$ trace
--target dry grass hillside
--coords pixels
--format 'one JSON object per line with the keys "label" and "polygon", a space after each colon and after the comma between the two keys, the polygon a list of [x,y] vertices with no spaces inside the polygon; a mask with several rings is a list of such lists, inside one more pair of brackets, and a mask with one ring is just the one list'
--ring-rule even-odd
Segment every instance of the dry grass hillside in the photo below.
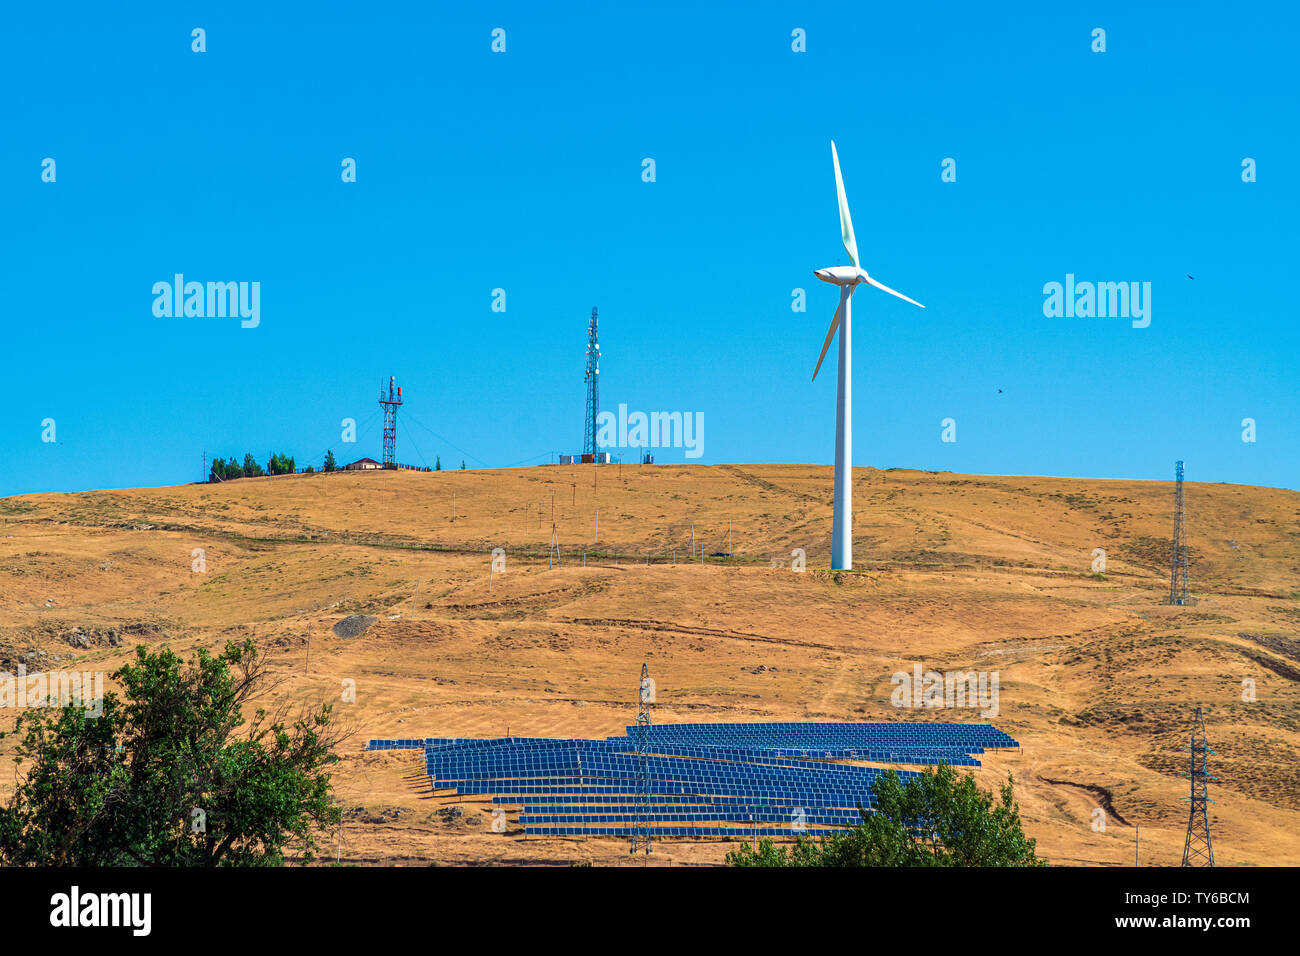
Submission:
{"label": "dry grass hillside", "polygon": [[[855,572],[829,573],[831,469],[801,465],[600,467],[588,465],[468,472],[305,475],[208,485],[0,498],[0,668],[112,670],[141,642],[186,651],[250,634],[266,647],[280,682],[273,696],[304,703],[339,698],[343,680],[356,681],[357,702],[338,705],[355,731],[336,774],[345,825],[328,839],[345,862],[372,863],[626,863],[623,841],[524,838],[513,822],[505,835],[491,832],[481,804],[430,793],[418,755],[361,753],[370,736],[610,735],[631,721],[639,666],[646,660],[659,688],[656,720],[982,720],[976,712],[900,711],[889,704],[895,671],[997,670],[1001,712],[992,722],[1022,741],[1020,754],[990,753],[978,773],[986,787],[1013,772],[1027,828],[1054,864],[1123,865],[1133,861],[1134,826],[1140,826],[1144,864],[1177,865],[1186,821],[1185,743],[1194,706],[1204,705],[1217,776],[1211,819],[1219,865],[1300,864],[1300,493],[1266,488],[1190,483],[1187,492],[1194,606],[1166,607],[1172,490],[1169,483],[977,476],[863,469],[855,473]],[[716,842],[658,844],[651,863],[718,863],[726,848]],[[376,614],[380,622],[354,640],[336,637],[331,626],[354,613]],[[729,519],[735,558],[688,561],[691,526],[707,554],[726,551]],[[564,565],[548,570],[552,499]],[[508,570],[489,581],[489,552],[506,548]],[[787,567],[794,548],[807,550],[807,574]],[[1106,551],[1106,575],[1090,572],[1095,548]],[[1098,806],[1107,810],[1104,833],[1091,826]],[[194,571],[195,549],[202,549],[207,569]],[[0,771],[0,798],[13,775]],[[1242,699],[1249,678],[1258,699]]]}

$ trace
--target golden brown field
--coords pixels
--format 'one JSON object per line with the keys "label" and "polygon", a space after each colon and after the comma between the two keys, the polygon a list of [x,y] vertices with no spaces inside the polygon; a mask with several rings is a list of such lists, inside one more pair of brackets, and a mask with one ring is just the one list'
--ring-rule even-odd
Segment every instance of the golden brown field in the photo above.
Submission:
{"label": "golden brown field", "polygon": [[[1211,819],[1218,865],[1300,864],[1300,493],[1259,487],[1187,485],[1194,607],[1167,607],[1171,483],[856,470],[854,573],[829,574],[831,468],[802,465],[645,466],[587,465],[465,472],[305,475],[164,488],[0,498],[0,668],[112,670],[141,642],[186,651],[250,634],[265,646],[281,682],[272,696],[305,703],[339,699],[344,680],[355,680],[357,700],[337,706],[357,734],[345,744],[335,788],[346,809],[343,830],[326,841],[347,863],[628,863],[624,841],[524,838],[513,820],[507,834],[491,833],[482,806],[431,794],[419,754],[362,754],[370,737],[537,735],[606,736],[631,723],[642,661],[657,682],[656,721],[981,719],[976,712],[902,711],[890,706],[891,674],[912,669],[999,671],[1001,715],[990,721],[1022,742],[1020,753],[989,753],[978,775],[986,787],[1013,772],[1027,829],[1053,864],[1131,865],[1135,826],[1141,826],[1142,865],[1180,862],[1186,817],[1185,745],[1194,706],[1203,704],[1214,757]],[[717,842],[657,843],[652,864],[719,863],[726,848]],[[379,622],[355,640],[336,637],[331,626],[354,612],[378,615]],[[724,551],[730,518],[735,559],[688,562],[690,523],[708,553]],[[564,566],[547,568],[552,495]],[[505,547],[508,570],[489,583],[489,552]],[[1108,573],[1096,579],[1090,569],[1093,548],[1106,549]],[[808,573],[788,569],[792,548],[807,549]],[[1105,833],[1091,829],[1096,806],[1108,809]],[[1255,681],[1257,700],[1242,700],[1245,679]],[[206,571],[193,571],[194,549],[203,549]],[[13,775],[0,771],[0,797]]]}

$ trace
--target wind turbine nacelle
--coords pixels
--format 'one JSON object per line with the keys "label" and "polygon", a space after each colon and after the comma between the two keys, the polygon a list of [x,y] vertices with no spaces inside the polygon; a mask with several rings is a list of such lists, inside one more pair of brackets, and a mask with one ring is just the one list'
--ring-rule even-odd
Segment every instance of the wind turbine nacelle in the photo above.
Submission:
{"label": "wind turbine nacelle", "polygon": [[867,273],[862,269],[852,266],[837,266],[823,269],[815,270],[814,275],[819,279],[826,282],[839,285],[854,285],[867,279]]}

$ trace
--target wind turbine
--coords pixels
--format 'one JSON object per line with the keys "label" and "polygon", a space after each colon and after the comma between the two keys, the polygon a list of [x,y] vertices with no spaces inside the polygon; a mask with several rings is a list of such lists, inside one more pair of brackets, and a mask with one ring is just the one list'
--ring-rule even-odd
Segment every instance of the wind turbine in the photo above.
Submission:
{"label": "wind turbine", "polygon": [[814,381],[837,329],[840,329],[833,518],[831,567],[837,570],[852,569],[851,408],[851,297],[858,284],[864,282],[924,309],[921,304],[871,277],[861,266],[835,144],[832,140],[831,145],[843,242],[852,265],[815,270],[817,279],[840,286],[840,300],[813,373]]}

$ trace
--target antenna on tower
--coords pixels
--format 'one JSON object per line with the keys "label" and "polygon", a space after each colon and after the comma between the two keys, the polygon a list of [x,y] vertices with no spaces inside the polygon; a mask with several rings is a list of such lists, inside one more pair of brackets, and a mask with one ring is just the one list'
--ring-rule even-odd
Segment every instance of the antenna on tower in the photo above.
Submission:
{"label": "antenna on tower", "polygon": [[1207,781],[1219,779],[1208,773],[1208,755],[1215,753],[1209,746],[1206,737],[1202,709],[1198,706],[1195,712],[1195,722],[1189,748],[1183,748],[1190,751],[1190,813],[1182,863],[1182,867],[1215,866],[1207,813],[1207,804],[1215,802],[1208,797]]}
{"label": "antenna on tower", "polygon": [[648,856],[651,852],[651,832],[649,818],[650,796],[650,779],[648,762],[649,740],[649,731],[651,724],[650,706],[654,701],[654,684],[648,675],[648,666],[643,662],[639,690],[636,742],[636,784],[633,833],[630,853],[634,855],[641,849]]}
{"label": "antenna on tower", "polygon": [[1176,464],[1176,493],[1171,577],[1169,605],[1188,605],[1188,551],[1186,542],[1184,500],[1184,462],[1180,459]]}
{"label": "antenna on tower", "polygon": [[590,320],[587,353],[587,361],[584,380],[587,384],[587,395],[583,455],[594,455],[598,452],[596,440],[597,427],[599,380],[598,382],[600,352],[598,342],[598,327],[597,308],[593,307]]}
{"label": "antenna on tower", "polygon": [[395,376],[391,376],[386,394],[382,383],[378,400],[384,413],[382,466],[386,469],[393,469],[397,467],[395,455],[397,408],[403,404],[401,387],[395,387]]}

